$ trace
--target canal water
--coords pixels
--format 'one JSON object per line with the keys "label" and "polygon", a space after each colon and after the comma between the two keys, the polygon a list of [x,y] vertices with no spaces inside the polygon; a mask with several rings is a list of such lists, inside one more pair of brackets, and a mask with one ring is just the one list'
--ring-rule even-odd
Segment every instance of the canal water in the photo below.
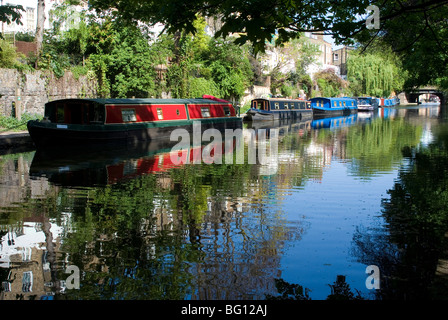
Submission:
{"label": "canal water", "polygon": [[[0,261],[1,299],[117,300],[121,299],[188,300],[345,299],[383,300],[444,299],[447,293],[448,258],[446,242],[448,234],[448,118],[444,107],[423,105],[380,109],[373,113],[361,113],[347,117],[278,123],[244,124],[244,163],[175,163],[168,147],[148,145],[103,151],[59,151],[49,154],[34,151],[0,156]],[[266,134],[268,144],[276,145],[277,151],[270,149],[270,161],[255,163],[248,162],[251,142]]]}

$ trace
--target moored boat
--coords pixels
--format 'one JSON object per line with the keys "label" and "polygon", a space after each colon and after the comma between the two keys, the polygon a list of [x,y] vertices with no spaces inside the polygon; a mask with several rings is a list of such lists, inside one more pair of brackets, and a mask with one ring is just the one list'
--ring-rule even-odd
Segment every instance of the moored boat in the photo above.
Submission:
{"label": "moored boat", "polygon": [[312,119],[312,112],[309,101],[296,99],[272,98],[266,99],[260,98],[251,100],[251,108],[246,113],[244,120],[247,121],[274,120],[284,120],[291,119],[293,120]]}
{"label": "moored boat", "polygon": [[395,98],[385,98],[383,104],[384,107],[391,107],[396,106],[400,104],[400,101],[398,97],[393,97]]}
{"label": "moored boat", "polygon": [[108,143],[146,141],[169,138],[172,131],[177,128],[184,128],[191,132],[193,123],[199,120],[203,128],[212,127],[223,128],[241,124],[242,120],[237,115],[234,106],[229,102],[219,99],[213,99],[208,96],[208,98],[188,99],[66,99],[49,102],[45,105],[44,120],[32,120],[27,123],[29,134],[37,147],[48,147],[60,145]]}
{"label": "moored boat", "polygon": [[344,97],[342,98],[333,98],[317,97],[311,99],[311,106],[314,115],[321,116],[330,116],[347,115],[358,112],[357,102],[356,99]]}
{"label": "moored boat", "polygon": [[358,97],[357,100],[358,111],[373,111],[377,109],[379,107],[378,100],[377,98],[369,97]]}

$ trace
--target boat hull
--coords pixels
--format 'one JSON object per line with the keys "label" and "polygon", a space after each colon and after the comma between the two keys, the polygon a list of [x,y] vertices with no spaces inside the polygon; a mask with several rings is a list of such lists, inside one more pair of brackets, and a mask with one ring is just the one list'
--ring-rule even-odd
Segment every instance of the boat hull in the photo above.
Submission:
{"label": "boat hull", "polygon": [[377,106],[369,105],[358,105],[358,111],[366,111],[368,112],[373,111],[379,108]]}
{"label": "boat hull", "polygon": [[356,113],[358,112],[358,108],[325,108],[313,107],[313,115],[318,116],[344,116]]}
{"label": "boat hull", "polygon": [[297,110],[279,111],[266,111],[254,109],[250,109],[246,114],[243,121],[261,121],[284,120],[304,120],[312,118],[312,110],[310,109]]}
{"label": "boat hull", "polygon": [[125,144],[163,139],[170,139],[171,133],[176,129],[185,129],[188,133],[193,133],[193,124],[195,121],[201,123],[201,131],[210,128],[224,129],[229,128],[233,129],[242,127],[242,122],[241,118],[224,118],[218,119],[197,120],[172,121],[163,123],[147,123],[125,124],[101,125],[85,125],[63,124],[48,123],[35,120],[29,121],[27,125],[29,133],[36,147],[41,148],[48,148],[64,146],[87,145]]}

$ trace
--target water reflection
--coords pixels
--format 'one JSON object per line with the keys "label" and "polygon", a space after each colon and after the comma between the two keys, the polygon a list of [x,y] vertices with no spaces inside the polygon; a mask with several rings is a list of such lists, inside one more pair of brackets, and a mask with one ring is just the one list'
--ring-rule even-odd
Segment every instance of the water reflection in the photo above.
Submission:
{"label": "water reflection", "polygon": [[[2,299],[217,299],[358,299],[420,298],[429,295],[429,288],[445,245],[444,177],[447,127],[437,108],[383,108],[374,113],[339,119],[323,119],[293,123],[289,122],[255,124],[245,127],[244,164],[173,164],[170,145],[147,145],[125,150],[104,150],[94,156],[85,152],[50,154],[34,152],[1,157],[0,195],[1,265]],[[275,164],[249,164],[247,150],[254,136],[264,132],[269,135],[274,128],[279,132],[278,152]],[[382,274],[381,289],[373,293],[365,288],[365,266],[379,265]],[[80,286],[74,289],[67,269],[70,265],[79,268]],[[188,157],[195,152],[189,148],[184,156]]]}

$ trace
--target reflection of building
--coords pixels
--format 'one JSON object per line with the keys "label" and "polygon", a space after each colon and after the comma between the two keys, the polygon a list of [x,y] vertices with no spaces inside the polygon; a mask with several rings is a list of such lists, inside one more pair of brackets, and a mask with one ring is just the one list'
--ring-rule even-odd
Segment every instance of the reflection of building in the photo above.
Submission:
{"label": "reflection of building", "polygon": [[[23,225],[7,232],[2,232],[3,236],[0,240],[0,267],[8,271],[8,275],[6,279],[2,279],[2,287],[0,300],[38,300],[44,297],[50,297],[54,294],[53,289],[54,281],[51,276],[50,267],[49,263],[47,259],[48,252],[45,247],[46,239],[45,233],[42,229],[43,223],[39,222],[24,221]],[[49,232],[53,233],[53,239],[57,239],[56,238],[60,228],[54,228]]]}
{"label": "reflection of building", "polygon": [[[28,217],[16,225],[0,226],[0,273],[7,276],[0,279],[2,286],[0,300],[33,299],[39,299],[43,296],[51,295],[51,282],[49,268],[47,261],[46,240],[43,228],[44,222],[42,217]],[[2,199],[2,207],[14,208],[24,201],[44,197],[49,193],[50,187],[48,181],[41,179],[32,180],[29,176],[29,158],[24,154],[18,156],[13,160],[8,160],[1,163],[2,174],[0,176],[0,199]],[[53,240],[57,238],[58,229],[52,229]]]}

